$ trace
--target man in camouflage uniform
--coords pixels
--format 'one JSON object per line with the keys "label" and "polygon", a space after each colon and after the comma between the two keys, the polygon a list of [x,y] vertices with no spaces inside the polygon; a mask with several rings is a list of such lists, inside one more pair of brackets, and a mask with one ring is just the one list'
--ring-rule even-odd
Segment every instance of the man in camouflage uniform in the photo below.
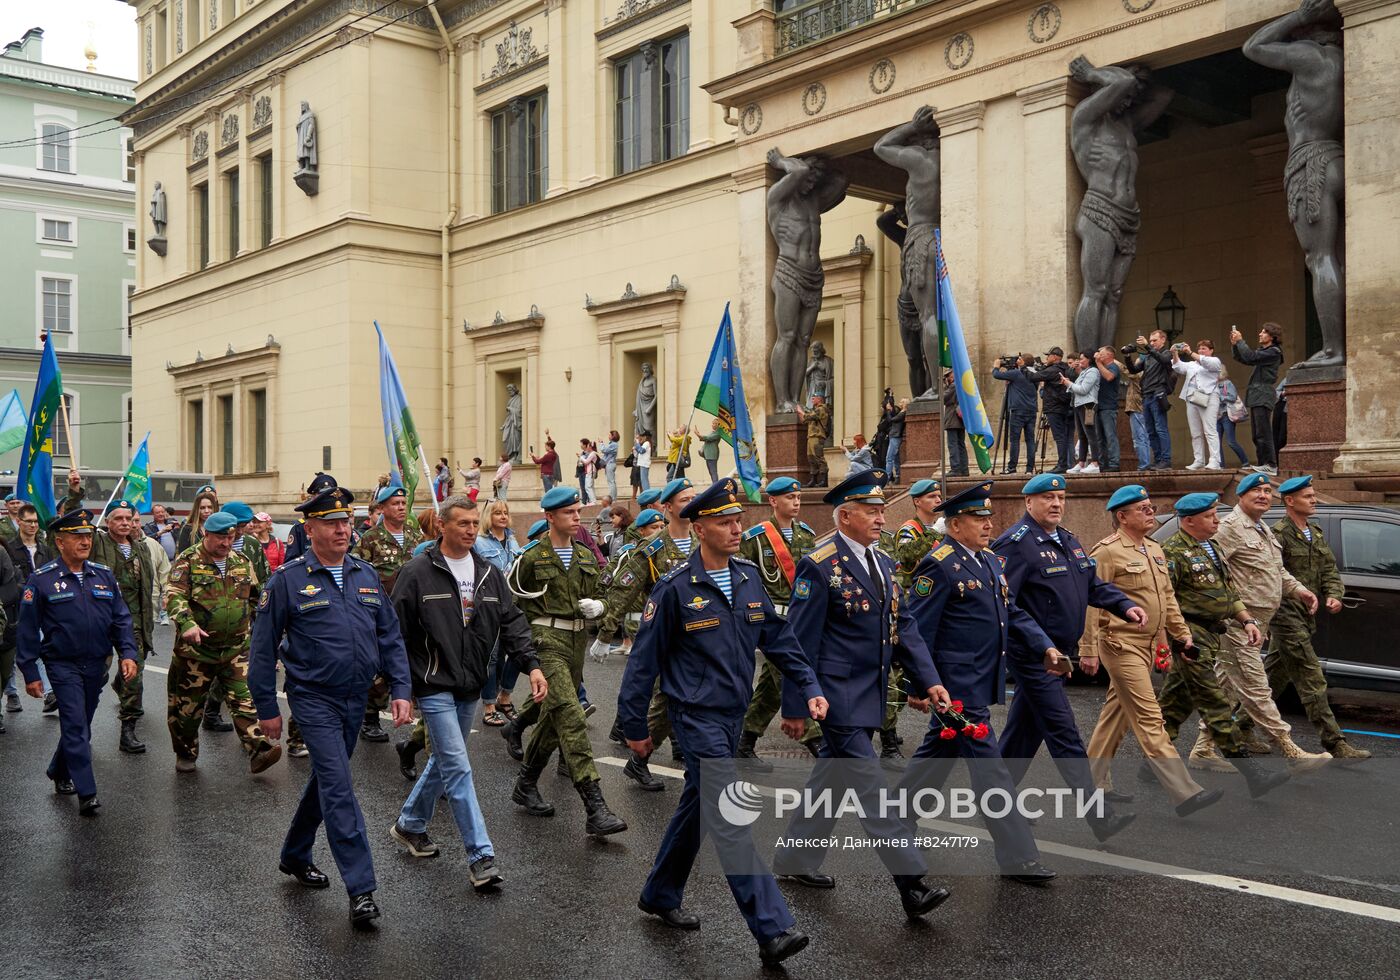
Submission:
{"label": "man in camouflage uniform", "polygon": [[[1242,624],[1248,645],[1257,647],[1263,639],[1258,624],[1245,607],[1233,585],[1226,564],[1211,540],[1218,529],[1217,493],[1191,493],[1178,499],[1174,505],[1181,527],[1163,546],[1171,583],[1182,614],[1190,630],[1195,648],[1183,651],[1174,647],[1171,667],[1158,697],[1167,737],[1174,741],[1181,726],[1195,709],[1199,713],[1219,751],[1246,778],[1251,796],[1257,798],[1289,779],[1288,772],[1268,773],[1251,760],[1246,750],[1216,672],[1223,637],[1230,619]],[[1149,768],[1139,778],[1156,779]]]}
{"label": "man in camouflage uniform", "polygon": [[118,697],[118,715],[121,725],[119,747],[121,751],[135,754],[144,752],[147,746],[136,737],[135,724],[143,714],[142,700],[144,659],[151,653],[155,620],[153,593],[155,578],[154,564],[149,552],[136,537],[137,509],[130,501],[123,499],[112,503],[104,519],[105,527],[94,532],[91,560],[107,567],[113,572],[131,616],[133,637],[138,651],[137,672],[132,680],[126,682],[117,671],[110,685]]}
{"label": "man in camouflage uniform", "polygon": [[[390,595],[399,570],[413,555],[414,550],[425,538],[416,521],[408,520],[408,501],[403,486],[390,486],[380,490],[375,500],[379,504],[381,521],[364,533],[353,550],[355,556],[372,564],[378,573],[385,593]],[[380,712],[389,709],[390,694],[387,682],[382,676],[377,676],[371,688],[360,736],[369,742],[388,742],[390,737],[379,725]]]}
{"label": "man in camouflage uniform", "polygon": [[250,771],[257,775],[280,759],[281,747],[273,744],[262,734],[247,683],[248,658],[252,619],[260,588],[249,560],[233,549],[235,517],[218,511],[206,520],[200,543],[181,554],[172,565],[165,605],[176,634],[168,681],[168,721],[178,772],[195,772],[201,715],[209,687],[216,680],[221,682],[234,726],[250,757]]}
{"label": "man in camouflage uniform", "polygon": [[[1293,684],[1310,722],[1315,726],[1324,748],[1338,761],[1358,761],[1371,758],[1371,752],[1351,746],[1344,737],[1328,701],[1326,680],[1311,641],[1317,625],[1304,604],[1286,596],[1270,624],[1270,647],[1264,662],[1272,695],[1275,699]],[[1344,588],[1334,556],[1319,526],[1310,520],[1318,506],[1311,475],[1285,481],[1279,488],[1287,515],[1272,526],[1272,532],[1280,542],[1284,567],[1322,602],[1330,615],[1341,611]]]}
{"label": "man in camouflage uniform", "polygon": [[798,418],[807,424],[807,441],[810,475],[809,487],[824,487],[828,485],[828,470],[824,455],[825,445],[830,419],[830,412],[823,397],[813,396],[813,407],[805,412],[799,405],[797,409]]}
{"label": "man in camouflage uniform", "polygon": [[548,693],[540,705],[539,720],[525,748],[524,757],[511,798],[533,816],[551,816],[555,809],[540,796],[537,782],[556,747],[562,753],[587,812],[586,833],[597,837],[625,831],[628,825],[608,808],[603,796],[578,694],[585,656],[586,622],[602,614],[603,604],[592,598],[597,587],[599,568],[592,550],[575,539],[581,512],[578,489],[561,486],[548,491],[540,503],[548,522],[548,532],[525,548],[506,579],[529,623],[540,666],[548,684]]}
{"label": "man in camouflage uniform", "polygon": [[[796,563],[816,548],[816,535],[810,526],[797,519],[802,503],[800,482],[788,477],[777,477],[765,487],[772,512],[771,518],[744,532],[738,555],[758,566],[761,583],[781,619],[786,621]],[[746,759],[760,772],[772,771],[771,765],[758,759],[755,749],[757,742],[780,709],[782,677],[776,666],[765,656],[743,724],[736,757]],[[822,738],[820,727],[809,718],[800,743],[815,757],[818,753]]]}
{"label": "man in camouflage uniform", "polygon": [[[254,513],[249,505],[241,501],[230,501],[221,507],[221,511],[233,517],[236,522],[232,550],[245,556],[252,565],[256,580],[261,584],[266,583],[270,575],[270,568],[257,540],[245,532],[254,518]],[[221,682],[217,678],[210,687],[204,708],[203,727],[211,731],[233,731],[234,725],[224,721],[221,715],[222,705],[225,699],[225,692]]]}

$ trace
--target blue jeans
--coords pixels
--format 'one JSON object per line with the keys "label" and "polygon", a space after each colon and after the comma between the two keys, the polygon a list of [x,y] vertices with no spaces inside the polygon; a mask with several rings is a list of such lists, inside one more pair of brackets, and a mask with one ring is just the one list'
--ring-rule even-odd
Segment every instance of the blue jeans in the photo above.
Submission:
{"label": "blue jeans", "polygon": [[1097,411],[1095,424],[1098,447],[1098,459],[1101,470],[1116,471],[1120,468],[1120,450],[1117,429],[1117,410],[1100,407]]}
{"label": "blue jeans", "polygon": [[649,480],[649,467],[638,467],[633,470],[637,475],[641,490],[645,491],[650,489]]}
{"label": "blue jeans", "polygon": [[[51,692],[52,688],[43,660],[37,658],[36,663],[45,695]],[[6,678],[3,693],[7,695],[17,695],[18,691],[15,678],[16,671],[12,671],[11,676]]]}
{"label": "blue jeans", "polygon": [[483,685],[480,699],[485,706],[496,703],[499,693],[503,691],[510,694],[519,675],[519,668],[512,659],[501,657],[498,643],[491,651],[486,680]]}
{"label": "blue jeans", "polygon": [[432,818],[437,800],[445,791],[470,861],[494,854],[477,798],[466,744],[477,702],[475,698],[459,699],[447,692],[418,697],[417,701],[429,734],[433,751],[401,811],[398,822],[403,831],[423,834]]}
{"label": "blue jeans", "polygon": [[1009,417],[1008,443],[1009,447],[1009,469],[1015,472],[1019,467],[1020,438],[1023,433],[1027,451],[1027,466],[1033,470],[1035,463],[1035,425],[1036,419],[1034,411],[1011,411]]}
{"label": "blue jeans", "polygon": [[547,492],[555,486],[555,481],[551,476],[541,476],[544,491]]}
{"label": "blue jeans", "polygon": [[1146,470],[1152,462],[1151,443],[1145,412],[1128,412],[1130,422],[1134,452],[1138,462],[1137,470]]}
{"label": "blue jeans", "polygon": [[1249,465],[1248,457],[1238,441],[1236,433],[1237,423],[1229,419],[1223,411],[1217,417],[1217,432],[1220,436],[1219,442],[1220,448],[1220,458],[1215,461],[1224,466],[1224,451],[1227,444],[1233,451],[1243,467]]}
{"label": "blue jeans", "polygon": [[1149,398],[1145,396],[1143,401],[1151,450],[1155,464],[1170,466],[1172,452],[1167,415],[1169,403],[1169,394],[1160,394]]}
{"label": "blue jeans", "polygon": [[946,437],[948,448],[948,475],[968,476],[968,460],[964,429],[947,429]]}
{"label": "blue jeans", "polygon": [[885,467],[891,483],[899,483],[899,469],[900,451],[902,443],[902,437],[890,437],[885,462]]}

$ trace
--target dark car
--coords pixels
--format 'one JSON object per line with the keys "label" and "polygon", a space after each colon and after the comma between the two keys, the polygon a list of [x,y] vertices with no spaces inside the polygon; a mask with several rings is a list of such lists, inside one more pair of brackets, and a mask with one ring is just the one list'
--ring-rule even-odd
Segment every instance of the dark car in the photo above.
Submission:
{"label": "dark car", "polygon": [[[1400,645],[1393,634],[1388,641],[1384,638],[1400,623],[1400,510],[1374,506],[1341,504],[1320,504],[1313,520],[1320,526],[1337,559],[1344,585],[1343,610],[1334,615],[1319,609],[1314,646],[1331,686],[1400,692]],[[1165,520],[1152,536],[1161,543],[1177,531],[1177,520],[1174,515]],[[1279,505],[1269,510],[1264,520],[1267,527],[1286,516]],[[1223,518],[1232,508],[1224,505],[1218,509]]]}

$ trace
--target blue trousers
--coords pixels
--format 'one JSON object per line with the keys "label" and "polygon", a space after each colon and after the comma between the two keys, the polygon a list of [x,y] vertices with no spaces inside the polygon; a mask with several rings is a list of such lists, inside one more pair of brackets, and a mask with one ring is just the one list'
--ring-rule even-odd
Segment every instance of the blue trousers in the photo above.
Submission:
{"label": "blue trousers", "polygon": [[965,440],[965,430],[961,428],[946,430],[946,438],[948,449],[948,475],[968,476],[968,465],[967,448]]}
{"label": "blue trousers", "polygon": [[[35,660],[45,694],[49,693],[52,688],[46,670],[44,661],[40,659]],[[6,695],[14,695],[18,693],[16,682],[17,668],[5,681],[3,692]]]}
{"label": "blue trousers", "polygon": [[48,663],[48,675],[57,701],[60,727],[59,742],[47,770],[47,777],[52,780],[70,779],[81,797],[96,795],[96,786],[91,757],[91,722],[107,677],[106,660],[98,659],[87,663],[55,660]]}
{"label": "blue trousers", "polygon": [[998,740],[998,748],[1012,780],[1017,784],[1021,782],[1042,743],[1047,746],[1067,786],[1092,795],[1095,787],[1083,742],[1065,690],[1066,679],[1048,674],[1040,664],[1021,662],[1008,655],[1007,668],[1015,682],[1016,688],[1005,726]]}
{"label": "blue trousers", "polygon": [[1057,461],[1053,471],[1064,473],[1070,467],[1073,447],[1074,417],[1072,411],[1052,412],[1045,412],[1056,447]]}
{"label": "blue trousers", "polygon": [[1147,417],[1149,440],[1155,463],[1170,465],[1172,452],[1167,413],[1169,406],[1169,395],[1162,394],[1143,398],[1143,411]]}
{"label": "blue trousers", "polygon": [[[923,741],[914,753],[900,784],[909,796],[924,788],[941,788],[950,772],[953,761],[960,757],[968,761],[972,787],[979,799],[990,789],[1002,789],[1014,799],[1017,794],[1015,784],[1000,754],[994,731],[985,739],[973,739],[961,736],[946,741],[939,737],[941,726],[934,719]],[[984,823],[993,838],[997,862],[1004,867],[1038,859],[1039,853],[1029,826],[1024,817],[1014,807],[1007,816],[994,819],[983,816]],[[966,706],[962,714],[972,724],[982,723],[992,728],[989,708]]]}
{"label": "blue trousers", "polygon": [[892,437],[889,440],[886,454],[885,467],[891,483],[898,483],[900,452],[902,444],[902,437]]}
{"label": "blue trousers", "polygon": [[1145,413],[1141,411],[1128,413],[1134,453],[1137,459],[1139,471],[1147,469],[1152,463],[1151,439],[1148,429],[1148,423]]}
{"label": "blue trousers", "polygon": [[1238,441],[1236,433],[1237,423],[1227,417],[1223,410],[1217,417],[1217,431],[1219,438],[1220,452],[1216,462],[1224,465],[1224,451],[1226,446],[1232,449],[1242,466],[1248,466],[1249,462],[1245,451]]}
{"label": "blue trousers", "polygon": [[[649,905],[667,910],[682,905],[685,885],[706,832],[715,835],[722,865],[747,872],[726,874],[729,887],[752,935],[761,944],[773,940],[796,923],[771,873],[754,873],[759,864],[748,827],[737,827],[720,816],[717,805],[722,787],[738,778],[734,761],[743,718],[712,711],[681,706],[672,700],[669,706],[674,738],[687,760],[684,786],[676,810],[666,830],[640,898]],[[705,770],[706,799],[701,801],[701,768]]]}
{"label": "blue trousers", "polygon": [[446,793],[470,862],[494,853],[474,786],[473,774],[467,750],[467,741],[477,703],[477,698],[457,698],[449,691],[418,697],[418,704],[430,737],[433,751],[403,807],[398,822],[402,829],[423,834],[431,821],[439,796]]}
{"label": "blue trousers", "polygon": [[312,774],[304,789],[282,848],[281,861],[294,869],[312,863],[312,851],[318,829],[324,821],[328,845],[349,895],[355,895],[375,890],[376,884],[364,819],[354,794],[349,762],[363,722],[368,690],[347,696],[324,694],[301,686],[286,692],[292,716],[297,722],[310,757]]}
{"label": "blue trousers", "polygon": [[1035,464],[1035,427],[1036,417],[1034,411],[1010,411],[1009,416],[1008,440],[1009,450],[1009,468],[1014,471],[1019,467],[1020,440],[1023,434],[1027,452],[1027,466],[1033,469]]}

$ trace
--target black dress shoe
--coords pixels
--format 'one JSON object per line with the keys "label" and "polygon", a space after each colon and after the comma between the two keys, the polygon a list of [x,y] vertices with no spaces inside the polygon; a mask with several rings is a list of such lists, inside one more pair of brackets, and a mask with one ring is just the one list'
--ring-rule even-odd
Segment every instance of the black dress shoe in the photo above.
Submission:
{"label": "black dress shoe", "polygon": [[323,889],[328,888],[330,883],[329,878],[314,865],[309,863],[303,867],[298,869],[283,863],[279,863],[279,871],[294,878],[305,887],[316,889]]}
{"label": "black dress shoe", "polygon": [[761,962],[766,966],[774,966],[804,949],[809,944],[809,936],[795,929],[790,929],[766,943],[760,944],[759,950]]}
{"label": "black dress shoe", "polygon": [[640,910],[659,919],[668,926],[684,930],[698,930],[700,926],[700,920],[699,916],[680,907],[667,909],[658,907],[639,899],[637,905]]}
{"label": "black dress shoe", "polygon": [[901,902],[907,917],[912,920],[919,918],[936,908],[952,896],[948,889],[940,887],[932,888],[919,884],[901,892]]}
{"label": "black dress shoe", "polygon": [[79,813],[83,816],[96,816],[101,806],[101,802],[95,794],[94,796],[80,797],[79,806]]}
{"label": "black dress shoe", "polygon": [[234,725],[226,720],[217,712],[212,713],[206,712],[203,718],[202,725],[204,730],[216,732],[227,732],[234,730]]}
{"label": "black dress shoe", "polygon": [[1178,817],[1184,817],[1207,807],[1219,801],[1225,793],[1219,789],[1203,790],[1179,804],[1175,808]]}
{"label": "black dress shoe", "polygon": [[54,779],[54,792],[59,795],[76,795],[76,790],[72,781],[68,779]]}
{"label": "black dress shoe", "polygon": [[1107,802],[1114,804],[1131,804],[1134,800],[1134,795],[1118,792],[1114,790],[1105,790],[1104,797]]}
{"label": "black dress shoe", "polygon": [[52,713],[58,710],[58,701],[56,696],[52,691],[44,695],[43,708],[43,713],[47,714]]}
{"label": "black dress shoe", "polygon": [[805,887],[817,889],[832,889],[837,885],[834,876],[817,873],[815,874],[778,874],[779,878],[792,881]]}
{"label": "black dress shoe", "polygon": [[416,766],[416,755],[419,747],[409,739],[398,743],[395,748],[399,758],[399,768],[405,779],[414,783],[419,775]]}
{"label": "black dress shoe", "polygon": [[650,772],[647,761],[634,753],[623,768],[624,775],[636,782],[641,789],[650,792],[659,792],[665,789],[664,783]]}
{"label": "black dress shoe", "polygon": [[366,892],[361,894],[350,897],[350,904],[349,915],[352,926],[358,929],[369,929],[372,921],[379,918],[381,914],[379,909],[374,901],[372,892]]}
{"label": "black dress shoe", "polygon": [[361,728],[360,738],[368,742],[377,743],[387,743],[390,739],[389,735],[380,726],[376,717],[373,721],[367,716]]}
{"label": "black dress shoe", "polygon": [[1091,830],[1099,842],[1104,842],[1123,830],[1136,819],[1136,814],[1115,814],[1104,818],[1089,817],[1088,822]]}
{"label": "black dress shoe", "polygon": [[1002,871],[1002,877],[1024,884],[1041,886],[1046,885],[1057,876],[1055,872],[1034,860],[1006,867]]}

